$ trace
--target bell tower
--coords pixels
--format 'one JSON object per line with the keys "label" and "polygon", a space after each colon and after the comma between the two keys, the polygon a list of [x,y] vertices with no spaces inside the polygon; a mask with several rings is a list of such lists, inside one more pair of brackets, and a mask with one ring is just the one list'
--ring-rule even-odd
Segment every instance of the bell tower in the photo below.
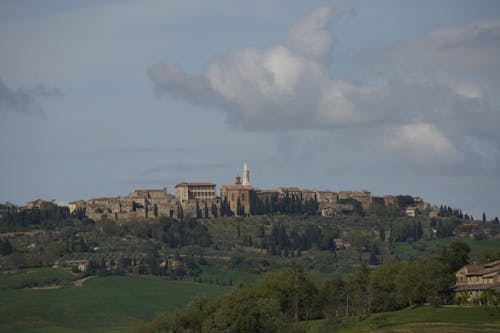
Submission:
{"label": "bell tower", "polygon": [[250,185],[250,179],[248,167],[246,162],[245,160],[243,171],[243,178],[242,185]]}

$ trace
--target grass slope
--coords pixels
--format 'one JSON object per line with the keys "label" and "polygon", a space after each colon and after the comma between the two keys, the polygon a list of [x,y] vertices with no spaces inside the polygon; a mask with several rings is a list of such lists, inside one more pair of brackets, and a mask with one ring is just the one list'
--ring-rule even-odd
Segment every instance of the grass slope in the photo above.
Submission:
{"label": "grass slope", "polygon": [[44,267],[45,268],[26,269],[14,274],[8,274],[0,275],[0,290],[10,288],[16,289],[18,288],[42,286],[54,284],[58,285],[68,283],[80,277],[81,276],[70,273],[67,269]]}
{"label": "grass slope", "polygon": [[374,314],[363,320],[358,321],[354,319],[349,319],[341,321],[335,320],[324,320],[315,322],[311,322],[306,325],[309,333],[324,333],[328,332],[349,333],[359,332],[362,333],[372,332],[377,333],[418,333],[422,332],[439,333],[463,333],[487,333],[500,332],[500,314],[495,309],[491,308],[487,309],[479,307],[441,307],[423,306],[425,307],[409,308],[399,311]]}
{"label": "grass slope", "polygon": [[218,281],[227,285],[230,283],[233,285],[240,283],[253,284],[259,279],[260,275],[253,273],[227,269],[222,269],[212,266],[206,265],[202,267],[202,272],[200,276],[204,282],[209,281],[213,283]]}
{"label": "grass slope", "polygon": [[130,327],[147,320],[151,320],[156,313],[183,307],[196,295],[203,295],[211,297],[227,292],[230,288],[214,285],[200,284],[188,281],[176,281],[147,277],[94,277],[85,282],[82,287],[68,287],[60,289],[43,290],[23,289],[0,289],[0,332],[111,332]]}

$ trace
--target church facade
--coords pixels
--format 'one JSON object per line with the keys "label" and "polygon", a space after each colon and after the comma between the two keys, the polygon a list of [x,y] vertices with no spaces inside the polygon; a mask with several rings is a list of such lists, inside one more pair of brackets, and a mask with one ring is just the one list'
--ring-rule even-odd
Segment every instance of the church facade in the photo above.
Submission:
{"label": "church facade", "polygon": [[232,212],[237,215],[250,215],[252,212],[252,208],[255,202],[256,198],[256,190],[250,183],[250,174],[246,161],[243,170],[243,181],[240,177],[236,177],[235,184],[222,185],[220,191],[221,202],[227,202]]}

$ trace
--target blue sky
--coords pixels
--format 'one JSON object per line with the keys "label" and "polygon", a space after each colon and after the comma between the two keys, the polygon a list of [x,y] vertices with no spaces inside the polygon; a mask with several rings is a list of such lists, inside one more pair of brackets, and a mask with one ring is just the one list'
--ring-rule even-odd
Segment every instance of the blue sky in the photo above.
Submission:
{"label": "blue sky", "polygon": [[489,217],[500,216],[500,98],[500,6],[498,1],[209,1],[0,1],[0,200],[21,204],[39,197],[64,201],[125,194],[136,188],[168,188],[171,194],[179,181],[212,181],[218,184],[231,183],[247,160],[250,168],[252,184],[262,189],[291,184],[300,188],[370,190],[375,194],[416,194],[435,204],[446,204],[469,211],[478,218],[484,210]]}

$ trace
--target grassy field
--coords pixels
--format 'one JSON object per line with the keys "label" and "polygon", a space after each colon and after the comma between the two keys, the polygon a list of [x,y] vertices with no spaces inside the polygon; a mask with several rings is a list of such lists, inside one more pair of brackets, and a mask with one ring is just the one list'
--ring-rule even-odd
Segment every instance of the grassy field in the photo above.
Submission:
{"label": "grassy field", "polygon": [[426,332],[435,333],[487,333],[500,332],[500,313],[492,308],[487,309],[479,307],[470,308],[464,307],[439,307],[426,306],[415,308],[408,308],[400,311],[374,314],[363,320],[358,321],[354,319],[342,320],[324,320],[308,322],[303,324],[307,329],[309,333],[324,333],[329,332],[348,333],[363,332],[386,333],[428,333]]}
{"label": "grassy field", "polygon": [[495,252],[500,250],[500,242],[496,240],[478,240],[463,238],[456,238],[451,237],[447,238],[429,240],[425,241],[423,240],[411,243],[403,242],[395,243],[396,252],[408,255],[415,258],[421,257],[425,254],[441,255],[444,247],[445,247],[454,241],[462,242],[468,244],[471,249],[470,257],[477,258],[485,251],[491,251]]}
{"label": "grassy field", "polygon": [[212,283],[216,283],[217,280],[222,284],[228,285],[230,283],[233,285],[240,283],[252,284],[260,278],[259,274],[234,270],[230,270],[222,269],[215,267],[206,265],[208,266],[202,266],[202,273],[200,276],[203,282],[211,281]]}
{"label": "grassy field", "polygon": [[35,290],[31,289],[0,289],[0,332],[115,332],[129,328],[139,323],[152,319],[156,313],[183,307],[196,295],[203,295],[211,297],[227,292],[230,288],[220,286],[196,283],[188,281],[174,281],[150,277],[115,277],[93,277],[88,280],[80,287],[68,286],[58,289]]}
{"label": "grassy field", "polygon": [[57,284],[64,284],[79,278],[79,275],[70,273],[67,269],[44,267],[46,268],[26,269],[14,274],[10,274],[0,275],[0,289],[10,288],[15,289],[27,287],[32,287]]}

